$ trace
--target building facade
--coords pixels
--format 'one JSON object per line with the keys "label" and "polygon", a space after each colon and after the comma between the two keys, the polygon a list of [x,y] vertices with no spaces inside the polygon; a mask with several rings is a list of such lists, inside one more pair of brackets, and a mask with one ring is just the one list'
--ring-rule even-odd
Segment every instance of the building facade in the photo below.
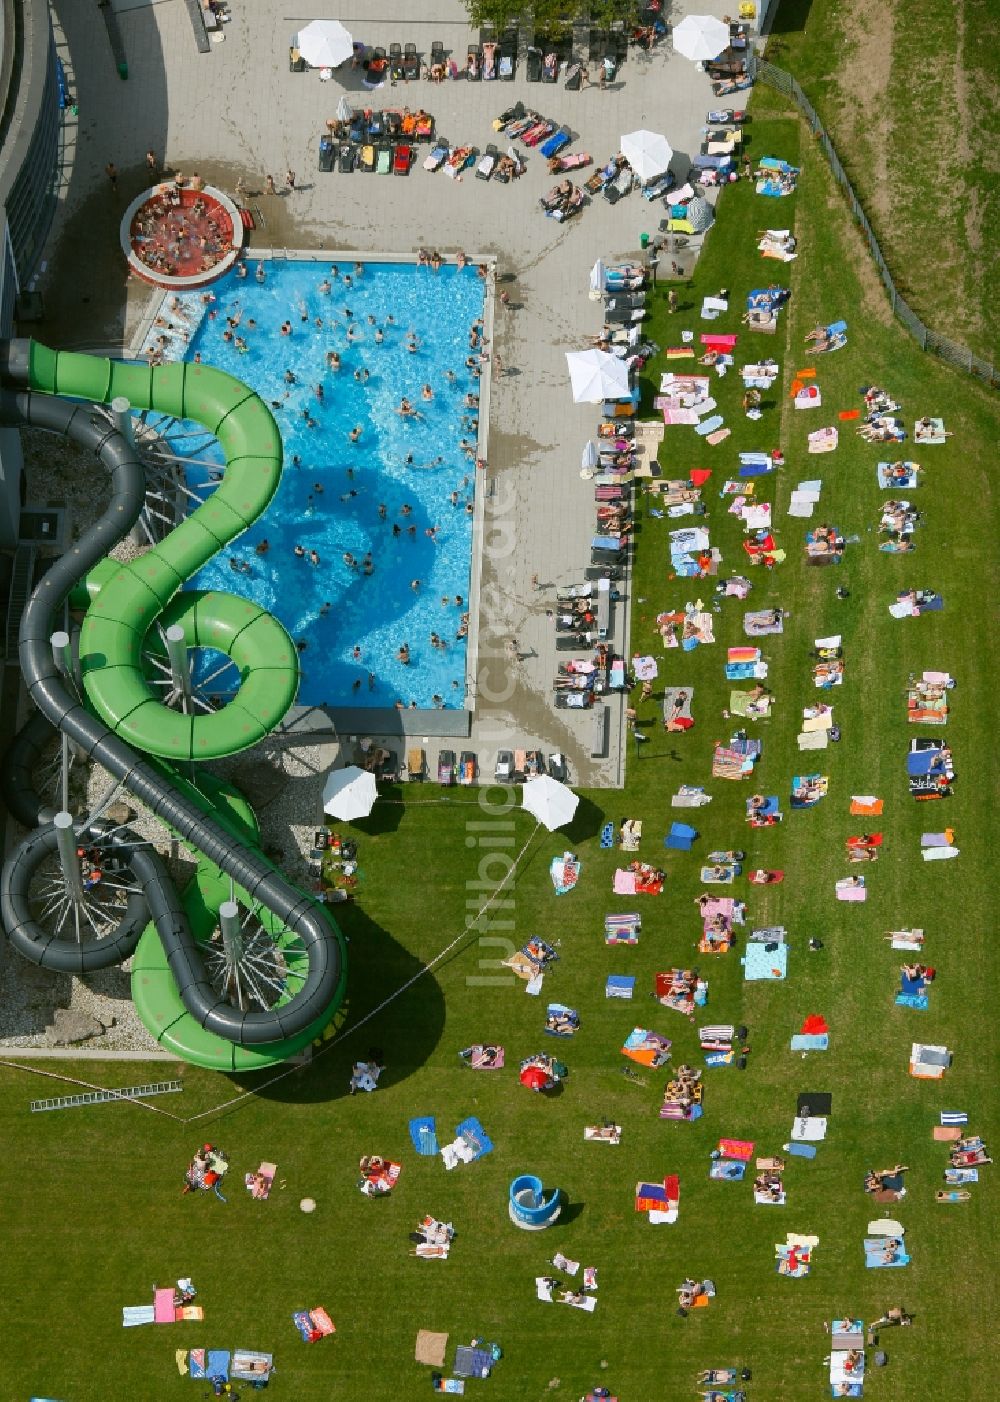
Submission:
{"label": "building facade", "polygon": [[[27,288],[37,268],[56,208],[62,140],[61,86],[48,0],[0,0],[0,338],[12,335],[18,294]],[[22,465],[19,436],[15,430],[0,430],[0,549],[16,544],[20,506]]]}

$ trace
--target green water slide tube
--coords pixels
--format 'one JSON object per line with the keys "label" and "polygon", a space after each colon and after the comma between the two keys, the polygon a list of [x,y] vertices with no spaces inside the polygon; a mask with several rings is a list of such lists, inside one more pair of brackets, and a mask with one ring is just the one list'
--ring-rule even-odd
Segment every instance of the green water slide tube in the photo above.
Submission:
{"label": "green water slide tube", "polygon": [[[260,846],[253,810],[237,791],[205,771],[188,771],[189,763],[226,757],[254,745],[278,725],[294,700],[299,680],[298,655],[282,624],[251,601],[218,591],[182,591],[184,583],[262,514],[279,486],[283,448],[273,416],[255,392],[228,374],[206,365],[182,363],[153,367],[58,351],[30,342],[28,382],[32,391],[106,404],[123,397],[132,407],[197,422],[219,440],[227,468],[214,494],[150,550],[125,565],[105,558],[81,581],[73,602],[86,607],[80,638],[81,675],[87,702],[109,729],[152,760],[163,781],[244,845]],[[152,923],[142,936],[133,961],[133,997],[142,1021],[162,1045],[197,1065],[233,1071],[249,1070],[287,1059],[325,1030],[343,998],[347,968],[341,936],[337,995],[304,1027],[271,1043],[257,1035],[247,1046],[207,1031],[184,1005],[161,934]],[[196,942],[206,949],[217,939],[219,906],[235,897],[274,938],[280,989],[273,1011],[292,1000],[307,978],[308,956],[298,937],[189,840],[198,864],[181,902]],[[188,646],[216,649],[232,658],[241,681],[234,699],[218,712],[190,715],[166,707],[154,691],[146,657],[160,648],[155,626],[181,625]]]}

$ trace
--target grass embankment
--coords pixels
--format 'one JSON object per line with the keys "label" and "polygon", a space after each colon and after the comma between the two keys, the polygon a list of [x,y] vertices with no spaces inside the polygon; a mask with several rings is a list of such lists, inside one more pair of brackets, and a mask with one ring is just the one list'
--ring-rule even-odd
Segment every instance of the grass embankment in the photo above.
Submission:
{"label": "grass embankment", "polygon": [[875,230],[899,291],[930,327],[966,346],[996,366],[1000,360],[1000,312],[993,292],[1000,269],[1000,245],[994,233],[1000,208],[1000,167],[996,155],[1000,129],[1000,42],[995,5],[988,0],[960,0],[945,6],[933,0],[894,0],[874,7],[862,0],[781,0],[766,56],[796,77],[826,126]]}
{"label": "grass embankment", "polygon": [[[669,578],[667,530],[640,502],[633,650],[658,656],[663,682],[694,686],[695,730],[668,737],[658,725],[658,702],[639,709],[648,740],[621,794],[588,793],[569,833],[534,836],[489,945],[477,934],[347,1043],[231,1114],[186,1128],[146,1111],[116,1105],[29,1118],[27,1100],[59,1089],[11,1072],[0,1083],[10,1174],[4,1211],[7,1284],[0,1306],[9,1396],[190,1398],[193,1384],[174,1373],[173,1349],[185,1345],[265,1347],[277,1353],[276,1397],[424,1398],[430,1384],[411,1356],[418,1327],[499,1339],[507,1355],[489,1388],[509,1402],[573,1401],[598,1380],[632,1402],[689,1397],[695,1368],[744,1360],[754,1368],[751,1396],[804,1402],[825,1392],[823,1322],[844,1311],[870,1319],[900,1299],[918,1316],[914,1330],[887,1337],[891,1366],[868,1381],[872,1396],[919,1402],[937,1377],[971,1397],[988,1388],[991,1265],[998,1253],[992,1169],[964,1207],[934,1205],[947,1152],[930,1138],[940,1108],[968,1109],[971,1129],[996,1137],[992,876],[987,829],[995,781],[987,610],[996,513],[987,471],[997,434],[996,405],[967,381],[921,355],[892,324],[822,162],[808,156],[798,194],[780,204],[731,188],[681,312],[669,319],[660,285],[652,330],[664,347],[693,327],[703,293],[732,288],[732,311],[712,328],[735,331],[748,288],[790,279],[794,297],[776,338],[740,336],[737,361],[771,352],[784,372],[759,425],[741,416],[737,375],[712,383],[733,437],[711,449],[686,428],[669,429],[661,458],[672,476],[711,466],[708,523],[730,574],[743,568],[742,532],[717,495],[741,448],[784,447],[789,466],[760,484],[789,557],[771,576],[755,570],[749,608],[780,604],[791,612],[783,636],[764,639],[777,703],[755,779],[740,785],[709,780],[712,742],[728,735],[725,646],[743,641],[741,604],[729,599],[716,619],[716,646],[661,652],[653,617],[713,588]],[[524,815],[489,817],[471,794],[424,787],[361,824],[361,900],[345,919],[353,956],[352,1017],[363,1015],[455,937],[502,866],[479,867],[488,852],[517,852],[532,832]],[[894,391],[907,417],[943,412],[955,438],[916,454],[925,465],[918,550],[910,559],[877,552],[876,450],[845,425],[837,453],[807,458],[806,433],[860,403],[857,387],[875,381]],[[618,1048],[634,1024],[673,1038],[675,1061],[701,1062],[693,1027],[649,998],[656,971],[695,960],[711,981],[706,1020],[749,1024],[750,1068],[706,1071],[705,1118],[691,1126],[657,1119],[664,1073],[627,1082]],[[785,883],[759,892],[740,882],[753,925],[784,923],[792,945],[786,983],[743,984],[737,951],[714,962],[695,955],[700,858],[713,847],[746,847],[750,863],[785,869]],[[787,1208],[754,1207],[749,1186],[708,1181],[709,1152],[720,1136],[746,1137],[771,1154],[787,1140],[799,1091],[832,1091],[830,1132],[815,1161],[789,1160]],[[955,797],[921,806],[908,797],[905,771],[907,675],[946,667],[958,678],[947,735],[960,773]],[[668,867],[667,894],[635,899],[645,922],[637,949],[606,949],[601,918],[633,904],[610,895],[618,854],[597,846],[602,819],[643,818],[642,856]],[[898,1208],[914,1264],[889,1276],[864,1270],[861,1241],[876,1209],[860,1188],[865,1168],[908,1162],[910,1191]],[[843,632],[848,676],[832,698],[844,740],[822,754],[800,756],[794,744],[801,707],[815,701],[808,653],[814,636]],[[540,1048],[562,1052],[572,1071],[563,1093],[549,1102],[518,1087],[514,1069],[490,1076],[461,1069],[456,1050],[484,1039],[504,1042],[509,1064]],[[843,840],[867,824],[847,814],[851,793],[884,796],[885,857],[870,869],[867,905],[837,905],[832,883],[847,871]],[[498,1145],[492,1157],[449,1174],[410,1149],[406,1121],[432,1112],[443,1142],[464,1115],[476,1113]],[[860,536],[839,568],[806,569],[802,523],[785,515],[791,487],[809,476],[824,479],[817,518]],[[199,1287],[206,1323],[121,1332],[118,1307],[189,1271]],[[902,925],[924,926],[938,978],[925,1013],[894,1007],[899,962],[880,935]],[[556,1249],[601,1272],[596,1314],[536,1304],[532,1282]],[[851,323],[848,348],[815,361],[824,407],[798,414],[785,397],[809,326],[841,316]],[[540,1237],[515,1231],[506,1218],[507,1184],[528,1169],[568,1195],[563,1223]],[[536,933],[560,942],[561,958],[537,1001],[495,967],[505,945]],[[189,1153],[207,1136],[232,1154],[229,1204],[178,1196]],[[662,851],[679,783],[707,783],[715,801],[692,816],[702,835],[692,855]],[[680,1222],[654,1229],[632,1209],[636,1179],[681,1174]],[[454,1221],[459,1233],[447,1264],[410,1259],[407,1233],[426,1211]],[[404,1175],[391,1199],[372,1203],[354,1190],[358,1156],[375,1151],[402,1159]],[[772,1248],[791,1229],[821,1237],[811,1277],[796,1282],[775,1275]],[[943,1087],[911,1080],[905,1070],[913,1039],[947,1042],[957,1059]],[[373,1096],[344,1097],[350,1058],[373,1042],[386,1051],[386,1085]],[[798,123],[774,113],[753,123],[753,151],[798,159]],[[758,227],[794,222],[803,253],[791,266],[761,262],[753,244]],[[895,623],[885,610],[899,588],[913,584],[941,589],[946,611]],[[223,1100],[229,1082],[189,1070],[184,1096],[153,1102],[178,1114]],[[291,1310],[323,1303],[338,1322],[338,1338],[308,1347],[292,1331]],[[782,795],[785,823],[756,834],[744,825],[744,802],[751,788]],[[832,1049],[803,1063],[787,1044],[810,1012],[828,1017]],[[541,1033],[546,997],[580,1008],[583,1028],[571,1042],[554,1044]],[[812,770],[830,775],[830,797],[807,812],[788,812],[791,775]],[[265,1204],[251,1203],[236,1179],[268,1157],[289,1185]],[[678,1319],[674,1289],[687,1273],[717,1281],[713,1307]],[[919,861],[920,830],[955,825],[961,858],[938,866]],[[584,861],[579,889],[555,898],[547,862],[569,845]],[[625,1126],[620,1148],[582,1143],[583,1125],[607,1117]],[[636,1002],[605,1001],[604,981],[611,972],[637,975]],[[148,1079],[145,1070],[98,1068],[89,1076],[108,1085]],[[296,1205],[308,1194],[320,1204],[309,1218]]]}

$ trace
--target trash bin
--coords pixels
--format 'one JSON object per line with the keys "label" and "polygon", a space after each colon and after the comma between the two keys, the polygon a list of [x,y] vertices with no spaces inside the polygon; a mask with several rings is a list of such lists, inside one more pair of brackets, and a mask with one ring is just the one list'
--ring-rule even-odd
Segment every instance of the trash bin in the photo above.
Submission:
{"label": "trash bin", "polygon": [[641,249],[645,250],[649,243],[650,235],[645,232],[639,233],[639,244]]}
{"label": "trash bin", "polygon": [[127,62],[123,61],[117,65],[119,77],[123,80],[128,80],[128,67]]}

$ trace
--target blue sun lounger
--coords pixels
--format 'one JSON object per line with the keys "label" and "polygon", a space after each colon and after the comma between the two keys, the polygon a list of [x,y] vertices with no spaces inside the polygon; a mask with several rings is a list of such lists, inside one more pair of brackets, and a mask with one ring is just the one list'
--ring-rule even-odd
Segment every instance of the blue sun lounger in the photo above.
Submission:
{"label": "blue sun lounger", "polygon": [[564,125],[544,141],[539,147],[540,154],[547,159],[550,159],[558,154],[572,140],[570,129]]}

